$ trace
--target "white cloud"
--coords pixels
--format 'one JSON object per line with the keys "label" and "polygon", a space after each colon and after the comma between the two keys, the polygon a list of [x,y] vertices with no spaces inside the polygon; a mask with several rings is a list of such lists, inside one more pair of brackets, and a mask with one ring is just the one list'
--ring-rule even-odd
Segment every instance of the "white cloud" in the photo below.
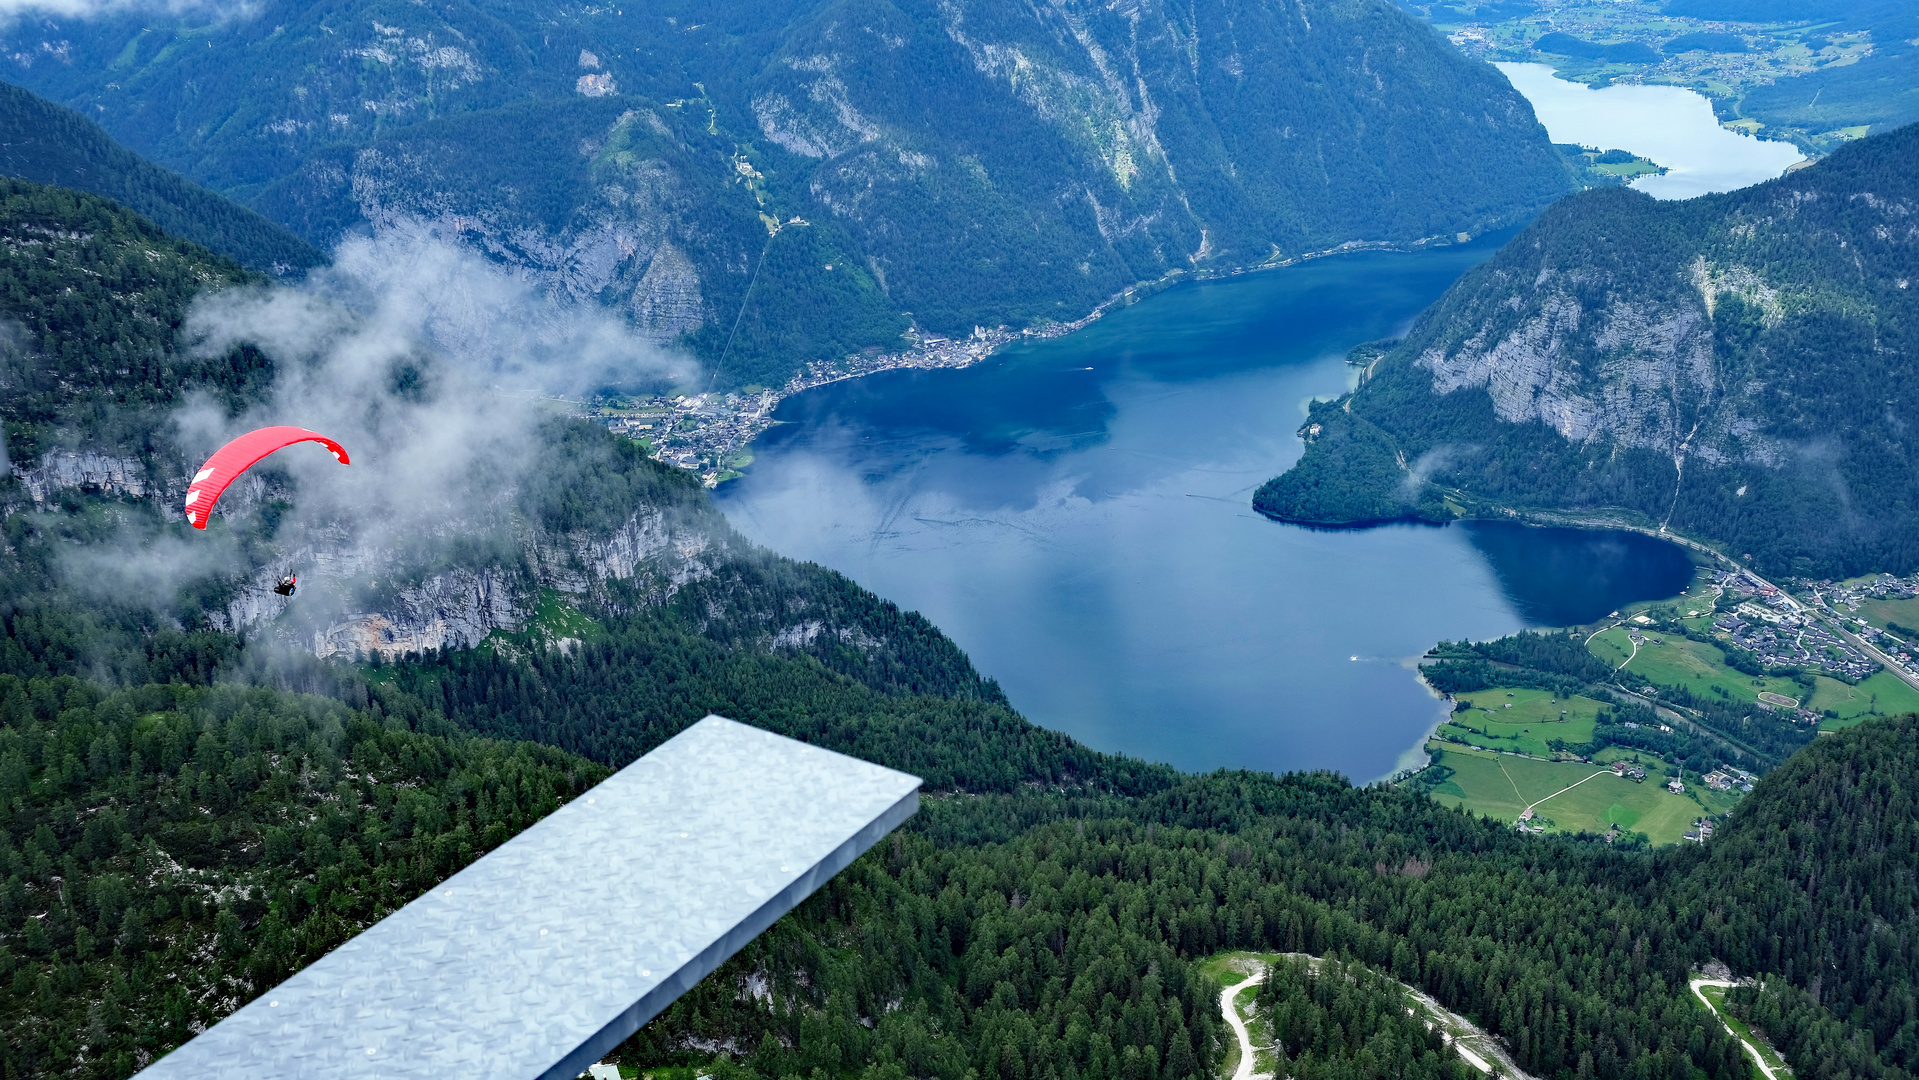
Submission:
{"label": "white cloud", "polygon": [[[611,311],[548,297],[471,250],[418,227],[349,241],[303,284],[231,289],[205,295],[192,307],[183,333],[193,351],[218,356],[239,345],[254,345],[274,361],[276,380],[267,401],[235,417],[205,398],[175,411],[175,440],[191,463],[247,429],[276,424],[298,425],[329,435],[347,447],[353,463],[343,469],[315,446],[292,446],[227,490],[216,514],[232,517],[257,513],[268,498],[284,499],[274,543],[285,553],[323,549],[349,577],[430,553],[446,544],[478,540],[512,518],[514,491],[541,478],[528,472],[539,460],[538,427],[556,412],[551,392],[575,394],[601,386],[683,383],[698,376],[694,363],[637,336]],[[229,530],[218,529],[165,545],[140,536],[69,560],[67,578],[74,586],[150,598],[160,608],[187,582],[247,565]]]}

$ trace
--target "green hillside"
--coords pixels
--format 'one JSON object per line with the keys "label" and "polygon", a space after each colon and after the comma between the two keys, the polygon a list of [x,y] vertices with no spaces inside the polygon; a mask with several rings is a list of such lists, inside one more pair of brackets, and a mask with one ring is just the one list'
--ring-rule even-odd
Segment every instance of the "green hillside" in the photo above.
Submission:
{"label": "green hillside", "polygon": [[[1499,76],[1384,0],[1341,0],[1120,10],[816,0],[566,11],[508,1],[482,8],[394,5],[378,0],[316,8],[273,0],[254,18],[202,25],[187,17],[111,16],[59,27],[72,62],[28,65],[17,77],[97,119],[134,149],[257,208],[324,247],[352,228],[426,220],[567,295],[617,306],[659,340],[685,342],[733,385],[780,383],[803,363],[895,343],[908,318],[939,334],[1076,319],[1125,288],[1175,271],[1243,266],[1358,241],[1446,240],[1524,218],[1575,183],[1524,100]],[[21,49],[52,29],[0,31]]]}
{"label": "green hillside", "polygon": [[7,342],[7,386],[0,402],[7,454],[14,465],[31,468],[48,448],[138,450],[166,420],[159,410],[179,403],[189,392],[211,393],[230,403],[258,390],[271,378],[270,363],[250,348],[212,357],[191,355],[177,337],[192,298],[208,288],[261,280],[236,263],[156,229],[150,221],[99,196],[0,177],[0,318],[21,331]]}
{"label": "green hillside", "polygon": [[[927,777],[923,811],[611,1055],[657,1076],[750,1080],[1208,1080],[1225,1051],[1208,960],[1225,949],[1332,957],[1356,981],[1350,993],[1282,971],[1267,1004],[1284,1022],[1292,1073],[1327,1078],[1462,1074],[1370,971],[1409,983],[1498,1036],[1529,1074],[1555,1078],[1748,1080],[1742,1049],[1686,990],[1689,974],[1716,957],[1767,984],[1727,996],[1727,1008],[1772,1032],[1801,1076],[1904,1077],[1910,1070],[1912,807],[1919,718],[1871,719],[1803,748],[1761,717],[1709,711],[1686,759],[1784,761],[1708,845],[1628,852],[1588,834],[1531,837],[1399,787],[1357,788],[1336,775],[1216,772],[1202,777],[1095,751],[1026,723],[938,630],[830,572],[738,544],[698,484],[589,423],[553,420],[526,447],[545,484],[492,491],[518,531],[464,530],[429,569],[533,575],[556,555],[527,537],[605,537],[645,513],[709,559],[670,592],[636,574],[542,599],[536,618],[477,647],[314,655],[261,630],[236,635],[215,622],[243,578],[305,530],[299,489],[271,484],[198,535],[125,486],[73,484],[36,499],[11,472],[0,477],[0,1038],[0,1076],[121,1079],[711,710]],[[76,287],[86,278],[129,289],[141,263],[163,268],[153,320],[206,289],[248,281],[245,273],[94,197],[9,180],[15,310],[47,321],[87,377],[38,387],[45,432],[126,453],[135,438],[158,488],[180,477],[170,407],[196,391],[239,406],[264,400],[273,366],[244,352],[172,367],[157,336],[138,338],[108,316],[122,301]],[[1580,640],[1556,633],[1446,649],[1433,685],[1522,674],[1553,693],[1613,675]],[[118,592],[82,592],[87,554],[177,551],[218,542],[234,561]],[[428,357],[411,357],[363,407],[433,406],[450,382]],[[1649,740],[1565,694],[1566,733]],[[1560,723],[1535,694],[1510,719]],[[784,643],[772,632],[797,618],[818,632]]]}
{"label": "green hillside", "polygon": [[[1919,1066],[1919,1034],[1911,1015],[1919,941],[1919,892],[1905,853],[1915,851],[1915,745],[1919,745],[1919,716],[1860,725],[1844,740],[1820,739],[1760,783],[1732,826],[1709,848],[1691,887],[1695,897],[1729,891],[1741,896],[1724,923],[1708,926],[1715,954],[1742,970],[1778,974],[1764,989],[1738,988],[1728,996],[1737,1013],[1768,1032],[1797,1069],[1816,1061],[1820,1075],[1875,1075],[1882,1063],[1908,1075]],[[1865,1040],[1846,1030],[1848,1026],[1869,1033]]]}
{"label": "green hillside", "polygon": [[315,266],[325,258],[305,241],[257,213],[147,161],[118,144],[96,124],[80,114],[7,83],[0,83],[0,175],[90,192],[115,201],[140,214],[172,234],[211,249],[259,272],[281,272]]}
{"label": "green hillside", "polygon": [[1834,64],[1802,76],[1755,86],[1737,101],[1737,113],[1776,127],[1821,131],[1871,125],[1875,133],[1919,120],[1919,10],[1901,0],[1816,0],[1807,3],[1784,0],[1667,0],[1665,11],[1702,18],[1779,24],[1803,21],[1812,23],[1809,36],[1830,37],[1833,33],[1863,29],[1871,35],[1873,51],[1853,64]]}
{"label": "green hillside", "polygon": [[1669,204],[1621,189],[1596,190],[1564,200],[1448,291],[1337,407],[1382,435],[1368,443],[1312,440],[1299,467],[1261,488],[1254,505],[1279,517],[1326,523],[1298,509],[1326,475],[1364,481],[1327,504],[1369,507],[1392,500],[1403,517],[1448,498],[1452,513],[1484,513],[1501,506],[1601,513],[1715,540],[1769,573],[1832,576],[1919,566],[1919,525],[1908,510],[1919,498],[1908,426],[1919,418],[1919,388],[1911,384],[1919,314],[1919,236],[1910,219],[1919,197],[1910,163],[1919,152],[1919,125],[1862,140],[1813,166],[1748,189]]}

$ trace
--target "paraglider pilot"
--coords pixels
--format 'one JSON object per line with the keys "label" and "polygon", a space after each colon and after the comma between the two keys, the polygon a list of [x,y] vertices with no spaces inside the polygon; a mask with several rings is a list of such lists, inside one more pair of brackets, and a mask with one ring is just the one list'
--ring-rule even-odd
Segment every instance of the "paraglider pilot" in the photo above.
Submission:
{"label": "paraglider pilot", "polygon": [[291,573],[279,579],[273,590],[277,594],[290,597],[295,593],[297,586],[297,576]]}

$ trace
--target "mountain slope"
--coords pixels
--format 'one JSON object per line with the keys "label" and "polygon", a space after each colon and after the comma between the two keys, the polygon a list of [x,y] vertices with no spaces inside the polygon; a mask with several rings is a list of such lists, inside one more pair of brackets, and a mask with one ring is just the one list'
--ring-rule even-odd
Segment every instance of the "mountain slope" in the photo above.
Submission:
{"label": "mountain slope", "polygon": [[[1919,788],[1919,717],[1909,716],[1857,728],[1839,738],[1821,738],[1759,784],[1749,806],[1742,807],[1696,870],[1694,888],[1701,903],[1728,896],[1736,898],[1708,927],[1715,954],[1743,971],[1776,974],[1766,992],[1749,989],[1733,1002],[1762,1020],[1801,1075],[1834,1075],[1848,1068],[1866,1073],[1884,1065],[1910,1073],[1919,1066],[1919,1022],[1913,1017],[1919,980],[1919,880],[1913,858],[1919,847],[1919,810],[1913,795]],[[1870,1032],[1869,1040],[1847,1039],[1839,1020],[1847,1019]]]}
{"label": "mountain slope", "polygon": [[[1919,419],[1913,363],[1919,313],[1919,190],[1909,164],[1919,152],[1919,126],[1855,143],[1818,164],[1746,190],[1664,204],[1627,190],[1594,191],[1565,200],[1456,285],[1421,317],[1406,339],[1369,366],[1362,385],[1342,407],[1386,433],[1403,464],[1386,473],[1406,514],[1429,481],[1469,508],[1481,501],[1536,508],[1606,509],[1725,542],[1773,572],[1834,576],[1919,566],[1919,489],[1910,429]],[[1276,479],[1258,497],[1262,508],[1284,517],[1293,487],[1324,464]]]}
{"label": "mountain slope", "polygon": [[1824,34],[1839,29],[1865,29],[1871,34],[1872,52],[1856,63],[1830,66],[1806,75],[1754,87],[1738,102],[1738,113],[1775,126],[1796,125],[1818,131],[1873,124],[1877,132],[1919,120],[1919,20],[1919,11],[1901,0],[1818,0],[1809,4],[1779,0],[1669,0],[1663,7],[1668,12],[1708,19],[1762,23],[1811,22]]}
{"label": "mountain slope", "polygon": [[[1224,948],[1335,954],[1416,985],[1504,1038],[1523,1067],[1542,1077],[1747,1079],[1739,1048],[1689,1000],[1684,978],[1718,943],[1713,932],[1770,914],[1710,891],[1722,871],[1689,850],[1632,855],[1583,838],[1539,841],[1391,788],[1359,788],[1329,774],[1191,776],[1084,748],[1026,723],[935,629],[830,573],[741,547],[694,482],[586,423],[491,424],[511,460],[461,457],[457,436],[440,445],[451,466],[413,484],[396,434],[480,405],[464,394],[455,357],[375,336],[306,293],[227,289],[211,274],[197,316],[263,302],[296,319],[304,354],[264,340],[248,379],[222,384],[220,337],[202,337],[171,395],[140,397],[147,369],[101,362],[127,341],[110,320],[77,318],[72,336],[98,371],[51,407],[60,434],[129,454],[84,406],[115,393],[133,410],[166,418],[183,393],[220,386],[231,395],[191,425],[140,424],[151,495],[113,479],[31,492],[0,477],[0,979],[0,1073],[118,1080],[710,710],[927,776],[924,811],[618,1050],[625,1064],[692,1066],[721,1080],[807,1076],[873,1080],[1196,1080],[1217,1072],[1216,992],[1201,962]],[[362,416],[353,470],[288,457],[233,490],[204,534],[174,518],[185,443],[275,401],[285,379],[326,367],[330,338],[343,335],[372,377],[330,421]],[[1825,875],[1912,874],[1911,851],[1859,851],[1890,832],[1846,804],[1864,750],[1903,777],[1919,751],[1903,727],[1881,742],[1856,733],[1835,739],[1791,816],[1865,823],[1849,836],[1803,838]],[[101,264],[34,237],[108,234],[99,214],[150,227],[100,199],[16,183],[41,209],[15,243],[41,264],[7,286],[35,301],[80,295],[82,317],[113,302],[67,290]],[[1370,1078],[1386,1063],[1459,1078],[1462,1068],[1368,993],[1298,1075]],[[301,614],[344,595],[382,626],[322,660]],[[276,611],[235,610],[266,567],[303,558],[303,588]],[[498,619],[423,650],[413,635],[452,620],[473,595]],[[1764,954],[1800,972],[1825,958],[1797,935]],[[434,593],[429,582],[493,574],[498,584]],[[370,530],[351,510],[368,503],[406,542]],[[1821,1032],[1861,1035],[1848,1017],[1828,1017]],[[253,618],[244,639],[216,626]],[[1754,800],[1798,797],[1775,783]]]}
{"label": "mountain slope", "polygon": [[[731,384],[778,383],[801,362],[891,343],[910,317],[937,333],[1075,319],[1123,288],[1174,270],[1245,265],[1356,241],[1412,241],[1478,231],[1527,215],[1573,183],[1525,102],[1493,71],[1459,56],[1443,38],[1382,0],[1011,7],[879,0],[812,0],[553,12],[516,3],[426,8],[364,0],[318,9],[277,0],[252,19],[206,25],[128,17],[17,26],[4,34],[23,82],[88,112],[132,145],[329,245],[346,229],[422,219],[563,291],[624,307],[649,334],[689,344]],[[806,222],[768,236],[762,221]]]}
{"label": "mountain slope", "polygon": [[218,252],[254,270],[266,272],[299,269],[319,264],[324,258],[307,243],[261,215],[144,160],[118,144],[96,124],[74,111],[51,103],[19,87],[0,82],[0,175],[86,191],[117,201],[173,234]]}
{"label": "mountain slope", "polygon": [[[162,420],[155,410],[176,405],[189,393],[213,394],[230,401],[256,390],[272,377],[270,364],[255,351],[242,349],[220,356],[192,356],[176,336],[192,298],[207,289],[259,281],[234,262],[166,234],[135,213],[95,195],[13,179],[0,179],[0,325],[8,328],[0,346],[0,412],[8,458],[44,496],[48,482],[103,469],[101,454],[138,453]],[[138,462],[119,467],[120,482],[145,489],[148,480]]]}

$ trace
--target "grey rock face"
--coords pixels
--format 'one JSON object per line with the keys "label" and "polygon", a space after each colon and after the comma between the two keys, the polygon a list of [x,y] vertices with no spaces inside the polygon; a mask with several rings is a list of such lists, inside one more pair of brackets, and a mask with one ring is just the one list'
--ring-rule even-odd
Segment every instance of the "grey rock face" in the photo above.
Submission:
{"label": "grey rock face", "polygon": [[[473,647],[497,630],[518,631],[527,625],[545,588],[580,598],[606,599],[606,581],[632,583],[645,604],[664,603],[688,583],[711,575],[726,546],[697,530],[673,527],[658,511],[644,511],[607,534],[553,534],[531,529],[518,533],[521,563],[467,566],[423,572],[418,557],[397,551],[315,546],[292,551],[254,574],[211,621],[216,629],[234,631],[257,627],[321,657],[338,654],[395,656],[432,649]],[[300,576],[299,590],[292,601],[273,592],[273,585],[288,572]]]}
{"label": "grey rock face", "polygon": [[634,289],[628,302],[636,326],[654,340],[664,342],[698,329],[705,319],[698,272],[690,260],[670,242],[663,242],[656,250],[638,286]]}
{"label": "grey rock face", "polygon": [[604,304],[626,311],[636,329],[660,344],[703,326],[711,319],[699,266],[685,254],[685,240],[692,228],[679,215],[686,180],[665,161],[621,151],[629,132],[657,135],[668,130],[651,109],[626,110],[609,128],[578,146],[576,166],[591,175],[584,202],[559,224],[530,212],[516,192],[476,183],[434,146],[370,147],[357,151],[336,175],[316,166],[307,177],[313,199],[326,200],[332,191],[350,201],[375,234],[426,230],[468,244],[551,295],[579,303]]}
{"label": "grey rock face", "polygon": [[54,450],[43,455],[39,464],[30,469],[12,468],[36,503],[43,503],[57,496],[61,490],[72,488],[90,488],[111,493],[144,496],[150,492],[144,469],[136,459],[94,453]]}
{"label": "grey rock face", "polygon": [[[1730,291],[1778,304],[1777,295],[1748,267],[1709,268],[1703,265],[1693,273],[1696,291],[1664,304],[1575,280],[1551,268],[1543,269],[1529,287],[1521,285],[1497,308],[1479,314],[1479,322],[1429,344],[1413,362],[1432,373],[1433,391],[1444,396],[1466,388],[1486,391],[1500,420],[1516,423],[1540,421],[1571,442],[1649,449],[1681,458],[1691,452],[1717,463],[1742,458],[1770,462],[1778,451],[1756,435],[1758,424],[1750,414],[1757,387],[1722,369],[1714,351],[1711,309],[1719,296]],[[1597,293],[1605,298],[1594,307],[1588,298]]]}
{"label": "grey rock face", "polygon": [[400,590],[389,612],[361,612],[312,635],[311,652],[323,658],[337,653],[392,656],[431,649],[472,647],[496,629],[517,629],[528,614],[510,576],[496,569],[477,571],[460,569],[432,576],[417,585]]}

